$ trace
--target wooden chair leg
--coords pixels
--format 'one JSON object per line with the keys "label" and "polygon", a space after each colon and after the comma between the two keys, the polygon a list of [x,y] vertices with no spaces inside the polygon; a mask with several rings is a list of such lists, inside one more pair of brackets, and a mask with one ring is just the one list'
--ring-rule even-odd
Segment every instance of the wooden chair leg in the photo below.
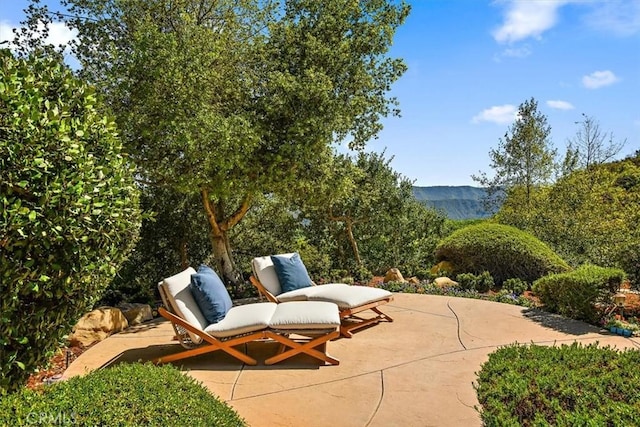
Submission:
{"label": "wooden chair leg", "polygon": [[222,341],[196,328],[192,325],[175,315],[160,307],[159,313],[164,317],[175,325],[176,324],[197,335],[205,342],[199,347],[174,354],[154,359],[152,363],[166,363],[215,351],[220,350],[225,352],[239,360],[249,365],[256,365],[257,361],[249,356],[234,348],[234,346],[246,343],[257,339],[261,339],[265,337],[263,331],[258,331],[253,333]]}
{"label": "wooden chair leg", "polygon": [[222,346],[218,347],[213,345],[206,345],[206,344],[201,347],[154,359],[152,362],[156,364],[167,363],[216,351],[221,350],[225,352],[246,364],[253,366],[257,364],[257,361],[253,358],[245,354],[230,346]]}
{"label": "wooden chair leg", "polygon": [[381,311],[376,307],[375,307],[371,310],[378,314],[378,317],[385,320],[389,322],[393,322],[393,318],[392,318],[388,315],[385,313]]}
{"label": "wooden chair leg", "polygon": [[[265,365],[270,365],[274,364],[298,354],[304,353],[319,360],[332,365],[338,365],[340,361],[326,353],[326,342],[339,336],[339,331],[334,331],[314,338],[304,343],[298,342],[284,335],[268,331],[267,336],[289,348],[290,349],[265,360]],[[318,351],[317,348],[321,346],[324,351]]]}
{"label": "wooden chair leg", "polygon": [[[382,321],[393,322],[392,318],[380,310],[376,307],[369,307],[369,309],[376,313],[376,316],[371,318],[363,318],[351,313],[343,315],[341,320],[342,320],[340,328],[340,335],[345,338],[353,338],[353,332],[365,327],[376,324]],[[354,320],[356,321],[349,321]]]}

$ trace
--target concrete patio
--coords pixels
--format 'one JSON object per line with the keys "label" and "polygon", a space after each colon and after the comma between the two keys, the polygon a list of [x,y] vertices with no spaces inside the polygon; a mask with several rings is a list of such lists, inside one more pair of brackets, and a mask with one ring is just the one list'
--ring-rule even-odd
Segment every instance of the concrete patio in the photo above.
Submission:
{"label": "concrete patio", "polygon": [[[246,366],[220,351],[176,362],[180,367],[237,410],[250,426],[385,426],[394,425],[417,426],[481,426],[479,414],[475,408],[478,404],[473,384],[482,365],[496,348],[515,342],[557,345],[578,341],[584,344],[596,342],[618,348],[640,348],[640,339],[616,336],[590,325],[536,310],[485,301],[432,295],[396,294],[394,301],[382,309],[396,320],[392,323],[383,323],[356,333],[353,339],[339,339],[328,344],[328,352],[340,360],[340,366],[322,366],[306,356],[298,356],[273,366]],[[71,364],[63,376],[69,377],[125,361],[148,360],[180,350],[169,322],[156,320],[114,335],[92,347]],[[245,347],[246,352],[261,361],[278,349],[274,343],[254,342]]]}

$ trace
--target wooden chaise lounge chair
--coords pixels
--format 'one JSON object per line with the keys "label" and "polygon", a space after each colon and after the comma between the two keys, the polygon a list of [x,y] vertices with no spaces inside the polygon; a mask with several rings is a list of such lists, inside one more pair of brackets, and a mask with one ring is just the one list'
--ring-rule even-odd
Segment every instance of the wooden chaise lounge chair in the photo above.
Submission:
{"label": "wooden chaise lounge chair", "polygon": [[[235,347],[239,345],[258,340],[273,340],[280,343],[280,352],[264,361],[266,365],[274,364],[301,353],[305,353],[327,364],[338,365],[339,361],[326,353],[326,344],[329,340],[339,337],[338,327],[340,323],[339,313],[335,305],[329,303],[305,302],[295,302],[283,306],[271,302],[250,304],[232,307],[223,319],[213,325],[208,323],[195,300],[189,287],[191,275],[197,272],[191,267],[182,272],[163,280],[158,286],[165,308],[160,308],[159,313],[171,322],[184,351],[155,359],[153,363],[166,363],[219,350],[223,351],[248,365],[256,365],[258,361]],[[291,335],[303,337],[303,339],[293,339]]]}
{"label": "wooden chaise lounge chair", "polygon": [[[352,338],[352,333],[359,329],[384,321],[393,322],[392,318],[381,311],[378,307],[393,300],[393,293],[382,289],[365,286],[355,286],[339,283],[317,285],[309,279],[310,285],[293,290],[284,292],[271,256],[255,257],[252,261],[253,275],[250,279],[252,283],[269,302],[281,303],[289,301],[322,301],[334,303],[338,306],[341,320],[340,333],[343,337]],[[375,313],[375,317],[362,317],[356,314],[369,310]],[[291,258],[300,257],[296,252],[286,254],[276,255],[276,257]]]}

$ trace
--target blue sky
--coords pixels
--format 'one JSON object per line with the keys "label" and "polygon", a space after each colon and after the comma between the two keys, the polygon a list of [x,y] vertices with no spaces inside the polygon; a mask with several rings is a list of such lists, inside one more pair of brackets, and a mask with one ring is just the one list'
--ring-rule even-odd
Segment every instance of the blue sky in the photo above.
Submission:
{"label": "blue sky", "polygon": [[[370,142],[366,149],[373,151],[386,150],[386,155],[394,157],[391,167],[419,185],[474,185],[470,175],[483,171],[491,174],[488,151],[495,147],[513,122],[518,105],[533,96],[538,102],[539,110],[548,117],[553,144],[563,153],[568,139],[575,136],[583,113],[597,120],[603,132],[612,133],[615,141],[628,140],[618,157],[622,158],[640,149],[640,0],[503,0],[493,1],[471,0],[412,0],[412,14],[397,33],[391,55],[404,58],[409,70],[392,88],[392,94],[399,99],[403,117],[384,119],[385,128],[378,139]],[[10,28],[19,26],[27,0],[0,0],[0,39],[10,38]],[[59,41],[71,36],[66,28],[58,27],[51,34]]]}

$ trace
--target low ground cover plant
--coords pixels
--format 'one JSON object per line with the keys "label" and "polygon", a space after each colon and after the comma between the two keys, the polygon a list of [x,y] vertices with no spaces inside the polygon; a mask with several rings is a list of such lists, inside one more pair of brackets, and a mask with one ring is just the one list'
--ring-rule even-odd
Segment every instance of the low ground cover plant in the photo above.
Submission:
{"label": "low ground cover plant", "polygon": [[131,426],[246,426],[245,422],[235,411],[208,392],[206,388],[171,365],[157,366],[150,364],[120,364],[113,367],[95,371],[83,377],[74,377],[66,381],[52,384],[36,391],[25,388],[0,399],[0,425],[15,426],[32,425]]}
{"label": "low ground cover plant", "polygon": [[501,290],[497,292],[489,293],[481,293],[474,289],[465,289],[459,286],[440,287],[429,281],[422,281],[418,283],[406,282],[389,282],[381,284],[379,287],[387,290],[391,292],[416,293],[434,295],[442,295],[485,300],[527,307],[534,307],[536,303],[522,295],[515,294],[509,290]]}
{"label": "low ground cover plant", "polygon": [[623,426],[640,425],[640,370],[634,367],[640,366],[640,350],[619,351],[608,347],[597,348],[597,343],[585,346],[575,343],[558,347],[514,344],[504,347],[489,355],[489,359],[482,367],[475,386],[479,401],[482,406],[481,416],[485,426]]}

